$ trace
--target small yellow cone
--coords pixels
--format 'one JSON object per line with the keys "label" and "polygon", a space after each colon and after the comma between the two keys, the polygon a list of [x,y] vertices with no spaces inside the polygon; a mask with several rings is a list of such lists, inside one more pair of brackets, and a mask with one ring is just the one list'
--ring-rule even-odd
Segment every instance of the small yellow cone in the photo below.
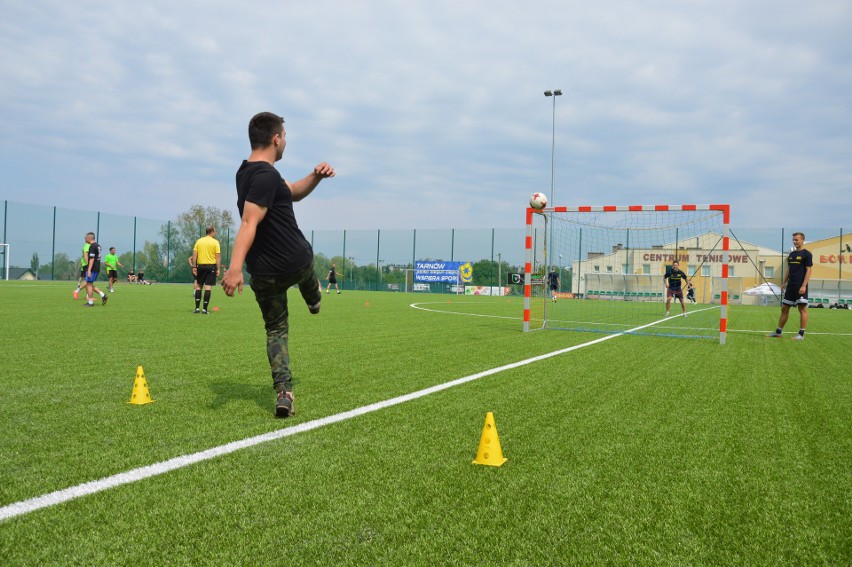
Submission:
{"label": "small yellow cone", "polygon": [[502,451],[499,439],[493,414],[492,412],[487,412],[476,459],[471,464],[476,464],[494,466],[498,467],[505,463],[508,459],[503,457]]}
{"label": "small yellow cone", "polygon": [[142,366],[138,366],[131,396],[129,404],[140,405],[151,403],[153,403],[149,390]]}

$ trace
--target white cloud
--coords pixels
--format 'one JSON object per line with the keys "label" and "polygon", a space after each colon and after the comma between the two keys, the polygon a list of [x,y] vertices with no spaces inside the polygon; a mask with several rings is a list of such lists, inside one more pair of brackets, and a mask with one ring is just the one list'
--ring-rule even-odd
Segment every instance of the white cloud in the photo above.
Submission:
{"label": "white cloud", "polygon": [[[110,187],[115,212],[169,220],[194,202],[234,209],[233,173],[248,151],[245,129],[250,116],[261,109],[281,112],[288,121],[288,150],[280,166],[286,178],[297,179],[322,159],[334,163],[339,173],[299,208],[300,219],[314,227],[515,227],[529,192],[550,189],[552,99],[542,96],[545,89],[561,88],[565,94],[556,101],[556,201],[567,204],[611,204],[678,200],[732,202],[741,225],[849,224],[852,135],[852,43],[847,39],[852,10],[846,2],[822,1],[809,6],[794,2],[616,2],[601,6],[586,2],[464,3],[441,1],[351,3],[331,0],[304,3],[152,2],[141,4],[36,1],[8,6],[0,31],[0,117],[2,121],[0,198],[79,208],[80,202],[97,203],[103,187]],[[766,208],[767,192],[794,206]],[[803,186],[809,187],[808,200],[799,202]]]}

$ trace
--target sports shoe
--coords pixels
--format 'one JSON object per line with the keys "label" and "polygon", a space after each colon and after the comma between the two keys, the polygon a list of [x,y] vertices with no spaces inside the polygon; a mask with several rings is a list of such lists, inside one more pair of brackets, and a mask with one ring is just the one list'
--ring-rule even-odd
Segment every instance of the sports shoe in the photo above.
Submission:
{"label": "sports shoe", "polygon": [[337,291],[337,294],[341,294],[341,292],[339,291]]}
{"label": "sports shoe", "polygon": [[779,338],[783,335],[781,334],[776,332],[770,333],[772,334],[767,335],[767,337],[774,338]]}
{"label": "sports shoe", "polygon": [[317,303],[313,305],[309,305],[308,308],[311,314],[317,314],[320,312],[321,302],[317,302]]}
{"label": "sports shoe", "polygon": [[108,296],[104,295],[101,299],[102,299],[102,305],[104,305],[106,304],[108,300]]}
{"label": "sports shoe", "polygon": [[325,294],[328,295],[328,290],[325,290]]}
{"label": "sports shoe", "polygon": [[669,317],[670,315],[670,313],[668,312],[666,312],[665,317]]}
{"label": "sports shoe", "polygon": [[72,292],[73,298],[74,300],[78,300],[79,296],[79,290],[76,290]]}
{"label": "sports shoe", "polygon": [[804,340],[805,338],[804,336],[797,334],[792,337],[791,336],[791,340]]}
{"label": "sports shoe", "polygon": [[93,305],[94,304],[90,303],[87,302],[83,304],[83,307],[93,307]]}
{"label": "sports shoe", "polygon": [[295,415],[294,409],[293,398],[292,392],[282,392],[284,391],[278,393],[276,404],[276,416],[284,418]]}
{"label": "sports shoe", "polygon": [[201,314],[207,315],[208,313],[207,309],[202,309]]}
{"label": "sports shoe", "polygon": [[199,308],[195,308],[193,312],[194,314],[198,314],[200,313],[200,309]]}
{"label": "sports shoe", "polygon": [[683,313],[683,317],[685,318],[689,315],[687,313]]}

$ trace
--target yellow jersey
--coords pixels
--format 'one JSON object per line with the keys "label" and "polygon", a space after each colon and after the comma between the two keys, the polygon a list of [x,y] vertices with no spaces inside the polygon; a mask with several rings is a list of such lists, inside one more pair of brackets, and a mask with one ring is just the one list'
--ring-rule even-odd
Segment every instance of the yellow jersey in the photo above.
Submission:
{"label": "yellow jersey", "polygon": [[217,265],[217,260],[216,255],[221,253],[220,245],[217,239],[210,236],[206,236],[197,240],[192,251],[197,254],[196,259],[196,265]]}

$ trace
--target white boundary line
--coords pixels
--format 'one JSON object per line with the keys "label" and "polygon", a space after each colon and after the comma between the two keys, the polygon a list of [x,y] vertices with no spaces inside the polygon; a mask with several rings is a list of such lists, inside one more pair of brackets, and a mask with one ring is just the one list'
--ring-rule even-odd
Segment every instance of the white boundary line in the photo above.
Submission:
{"label": "white boundary line", "polygon": [[223,445],[202,451],[177,457],[57,491],[0,507],[0,522],[9,519],[123,485],[139,481],[254,446],[316,429],[400,404],[508,370],[517,368],[609,340],[656,324],[666,320],[662,319],[630,330],[602,337],[594,340],[498,367],[414,392],[344,412]]}

